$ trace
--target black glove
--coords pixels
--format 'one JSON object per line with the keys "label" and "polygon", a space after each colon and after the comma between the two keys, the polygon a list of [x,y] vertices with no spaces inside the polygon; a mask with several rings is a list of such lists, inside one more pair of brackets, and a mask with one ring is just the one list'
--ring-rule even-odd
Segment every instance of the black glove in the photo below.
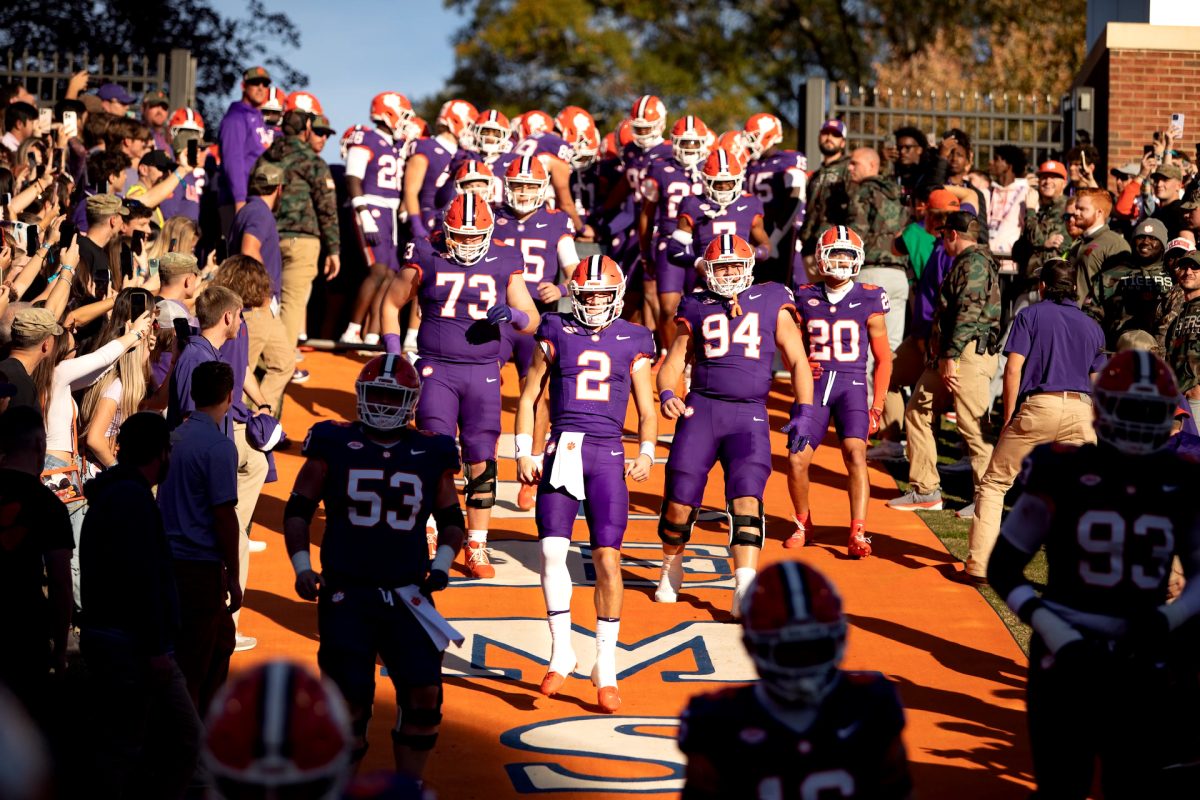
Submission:
{"label": "black glove", "polygon": [[420,587],[420,592],[429,598],[433,593],[445,589],[448,585],[449,580],[448,573],[439,569],[433,569],[428,574]]}

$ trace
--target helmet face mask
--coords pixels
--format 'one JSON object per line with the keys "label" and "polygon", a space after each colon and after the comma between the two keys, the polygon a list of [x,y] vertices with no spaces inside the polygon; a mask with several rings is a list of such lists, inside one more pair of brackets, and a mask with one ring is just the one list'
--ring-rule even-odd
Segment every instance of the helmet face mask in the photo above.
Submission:
{"label": "helmet face mask", "polygon": [[452,260],[464,266],[470,266],[478,262],[488,250],[494,227],[494,219],[487,203],[473,194],[463,194],[457,196],[447,208],[443,215],[443,225],[447,255]]}
{"label": "helmet face mask", "polygon": [[507,179],[505,186],[506,202],[514,212],[522,216],[533,212],[545,203],[547,183],[522,180]]}
{"label": "helmet face mask", "polygon": [[477,124],[473,130],[473,140],[479,152],[489,156],[496,156],[508,151],[511,147],[511,142],[509,134],[506,128],[488,123]]}
{"label": "helmet face mask", "polygon": [[753,283],[754,275],[753,271],[754,261],[752,257],[748,259],[731,257],[722,257],[714,260],[708,260],[704,262],[707,285],[713,293],[730,298],[735,297],[750,287]]}
{"label": "helmet face mask", "polygon": [[402,356],[375,356],[364,366],[355,383],[358,417],[363,424],[378,431],[391,431],[405,427],[414,416],[421,388],[415,369]]}
{"label": "helmet face mask", "polygon": [[584,327],[597,329],[605,327],[620,318],[623,309],[625,285],[625,278],[619,267],[608,256],[588,256],[577,265],[568,284],[568,288],[575,318]]}
{"label": "helmet face mask", "polygon": [[633,140],[642,150],[649,150],[662,142],[666,123],[666,110],[660,99],[652,95],[644,95],[634,102],[630,116],[631,130]]}
{"label": "helmet face mask", "polygon": [[831,226],[824,231],[818,241],[816,258],[819,272],[824,276],[843,282],[852,279],[858,275],[865,258],[865,253],[861,239],[853,230],[846,226]]}
{"label": "helmet face mask", "polygon": [[688,168],[692,168],[705,157],[706,141],[700,136],[690,131],[687,135],[672,139],[673,153],[676,161]]}
{"label": "helmet face mask", "polygon": [[1151,454],[1166,446],[1174,430],[1178,391],[1172,371],[1159,357],[1147,351],[1127,350],[1115,354],[1103,368],[1095,383],[1093,395],[1093,411],[1097,436],[1100,441],[1126,455],[1139,456]]}
{"label": "helmet face mask", "polygon": [[707,199],[714,203],[723,207],[732,204],[742,193],[743,180],[740,176],[734,179],[724,178],[713,178],[705,177],[704,184],[704,193]]}

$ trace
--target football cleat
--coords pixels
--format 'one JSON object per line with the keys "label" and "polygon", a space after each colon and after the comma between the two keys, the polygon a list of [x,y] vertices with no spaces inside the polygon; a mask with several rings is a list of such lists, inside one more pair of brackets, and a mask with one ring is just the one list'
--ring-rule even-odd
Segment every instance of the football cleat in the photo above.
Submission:
{"label": "football cleat", "polygon": [[495,569],[490,563],[486,542],[474,542],[468,541],[463,549],[466,567],[471,578],[478,579],[488,579],[495,577]]}
{"label": "football cleat", "polygon": [[599,686],[598,668],[594,667],[591,676],[592,683],[598,689],[598,698],[597,702],[599,706],[605,713],[612,714],[616,713],[619,709],[621,705],[621,700],[616,686]]}
{"label": "football cleat", "polygon": [[518,491],[516,503],[518,508],[523,511],[527,511],[531,510],[535,507],[538,487],[538,484],[526,484],[522,483]]}
{"label": "football cleat", "polygon": [[1104,366],[1095,382],[1093,407],[1097,437],[1101,442],[1129,455],[1143,455],[1157,451],[1166,445],[1173,432],[1179,392],[1171,368],[1157,356],[1147,351],[1127,350],[1115,354]]}
{"label": "football cleat", "polygon": [[551,670],[547,671],[539,687],[539,691],[543,696],[551,697],[558,693],[571,673],[579,666],[577,665],[570,670],[566,674]]}
{"label": "football cleat", "polygon": [[821,274],[843,281],[851,280],[859,273],[865,257],[863,243],[859,235],[847,226],[837,225],[827,228],[820,236],[817,247],[817,265]]}
{"label": "football cleat", "polygon": [[704,194],[709,201],[723,208],[731,204],[741,195],[745,176],[744,166],[738,159],[722,148],[718,147],[708,156],[701,173]]}
{"label": "football cleat", "polygon": [[851,557],[856,558],[865,558],[871,555],[871,539],[865,535],[863,526],[860,522],[851,527],[848,544],[848,552]]}
{"label": "football cleat", "polygon": [[637,99],[633,104],[630,117],[633,140],[644,150],[648,150],[662,142],[666,124],[667,112],[663,103],[658,97],[651,95],[646,95]]}
{"label": "football cleat", "polygon": [[415,368],[408,360],[399,355],[383,354],[374,357],[364,365],[355,382],[358,417],[366,425],[377,430],[392,430],[404,427],[413,417],[421,389],[420,380]]}
{"label": "football cleat", "polygon": [[805,546],[809,543],[809,533],[811,526],[811,514],[805,516],[804,521],[794,518],[796,529],[791,536],[783,542],[783,547],[789,549],[801,548]]}
{"label": "football cleat", "polygon": [[603,328],[619,318],[623,309],[625,286],[625,278],[619,267],[609,256],[593,255],[584,259],[577,265],[568,282],[568,289],[575,317],[581,325],[591,328]]}

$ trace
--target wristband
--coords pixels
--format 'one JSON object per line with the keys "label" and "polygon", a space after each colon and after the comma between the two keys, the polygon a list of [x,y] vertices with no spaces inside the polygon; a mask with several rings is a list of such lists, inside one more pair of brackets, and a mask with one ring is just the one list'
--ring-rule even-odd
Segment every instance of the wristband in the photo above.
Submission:
{"label": "wristband", "polygon": [[419,328],[410,328],[406,331],[403,343],[403,348],[406,350],[414,350],[417,348],[417,344]]}
{"label": "wristband", "polygon": [[556,287],[559,291],[562,297],[569,297],[569,291],[568,284],[564,283],[556,285]]}
{"label": "wristband", "polygon": [[671,233],[671,238],[683,245],[692,245],[694,237],[692,233],[683,231],[679,229],[677,229]]}
{"label": "wristband", "polygon": [[454,550],[451,546],[443,544],[439,544],[437,548],[435,556],[430,567],[430,571],[439,571],[448,573],[450,567],[454,560],[455,556]]}
{"label": "wristband", "polygon": [[531,434],[516,434],[514,438],[515,444],[515,458],[528,457],[532,456],[532,447],[533,439]]}
{"label": "wristband", "polygon": [[45,243],[41,245],[40,244],[39,249],[46,251],[52,250],[53,245],[49,243]]}
{"label": "wristband", "polygon": [[642,441],[640,444],[640,455],[644,455],[649,457],[653,463],[655,456],[655,442],[651,441]]}
{"label": "wristband", "polygon": [[177,169],[172,173],[174,176],[181,184],[184,180],[186,175],[181,175],[179,170]]}
{"label": "wristband", "polygon": [[660,400],[660,404],[664,404],[670,400],[676,398],[675,394],[672,390],[668,389],[660,392],[659,398]]}
{"label": "wristband", "polygon": [[520,309],[514,307],[510,307],[511,318],[510,323],[515,329],[519,330],[527,327],[530,321],[529,315]]}
{"label": "wristband", "polygon": [[311,571],[312,567],[310,553],[306,550],[294,553],[290,557],[294,571],[297,576],[306,571]]}
{"label": "wristband", "polygon": [[368,204],[366,197],[362,195],[351,198],[350,205],[356,211],[364,209]]}

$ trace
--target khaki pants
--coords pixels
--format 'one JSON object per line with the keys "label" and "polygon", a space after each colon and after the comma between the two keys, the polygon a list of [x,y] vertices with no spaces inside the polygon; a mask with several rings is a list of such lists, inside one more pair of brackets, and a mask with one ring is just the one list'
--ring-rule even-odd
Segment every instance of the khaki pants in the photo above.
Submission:
{"label": "khaki pants", "polygon": [[[888,295],[890,309],[885,316],[885,324],[890,347],[894,352],[899,347],[904,337],[906,312],[909,295],[909,284],[906,270],[902,268],[882,267],[872,267],[868,266],[861,269],[855,281],[859,283],[873,284],[882,287]],[[871,374],[871,367],[868,363],[868,374]]]}
{"label": "khaki pants", "polygon": [[289,343],[282,320],[271,313],[270,308],[255,308],[244,312],[244,318],[248,328],[249,366],[251,371],[255,370],[261,359],[265,372],[260,382],[260,387],[265,400],[272,408],[272,413],[278,418],[281,412],[283,395],[295,369],[295,351],[294,342]]}
{"label": "khaki pants", "polygon": [[1075,444],[1092,443],[1096,441],[1091,397],[1075,392],[1036,393],[1025,399],[1009,424],[1001,433],[985,473],[976,490],[974,519],[971,527],[966,572],[972,576],[986,577],[988,560],[999,535],[1004,498],[1020,471],[1024,460],[1037,445],[1052,442]]}
{"label": "khaki pants", "polygon": [[298,335],[305,326],[307,304],[311,294],[313,282],[318,273],[318,262],[321,244],[318,238],[309,236],[281,238],[280,246],[282,258],[281,317],[288,345],[294,348],[298,340]]}
{"label": "khaki pants", "polygon": [[936,440],[932,426],[936,413],[952,404],[957,416],[957,428],[968,450],[972,468],[974,486],[978,486],[991,456],[992,446],[985,441],[982,430],[982,421],[988,410],[989,386],[998,364],[998,354],[978,354],[972,342],[958,360],[959,391],[952,393],[944,384],[935,367],[927,367],[919,379],[905,412],[905,420],[908,430],[907,452],[910,463],[910,480],[914,490],[921,494],[931,493],[940,487],[940,479],[936,468],[937,460]]}
{"label": "khaki pants", "polygon": [[891,379],[885,401],[881,425],[884,438],[894,441],[900,441],[900,432],[904,417],[905,407],[901,388],[914,386],[924,371],[925,365],[925,357],[916,338],[909,335],[894,352]]}
{"label": "khaki pants", "polygon": [[[254,511],[268,472],[267,456],[249,445],[246,434],[246,424],[238,422],[234,424],[234,438],[238,455],[238,467],[237,478],[238,500],[235,508],[239,529],[239,582],[244,592],[247,585],[249,560],[249,532]],[[237,624],[238,614],[234,614],[234,624]]]}

